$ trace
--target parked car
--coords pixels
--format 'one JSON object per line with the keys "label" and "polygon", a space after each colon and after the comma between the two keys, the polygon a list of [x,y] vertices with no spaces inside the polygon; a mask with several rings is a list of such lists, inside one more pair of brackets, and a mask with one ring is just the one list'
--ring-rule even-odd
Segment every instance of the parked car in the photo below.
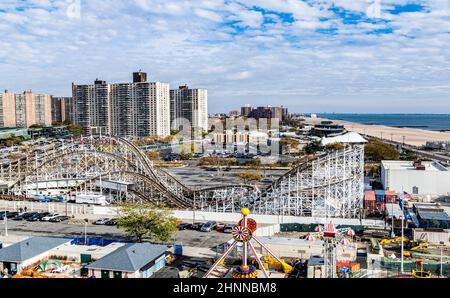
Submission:
{"label": "parked car", "polygon": [[70,219],[68,216],[58,216],[56,217],[55,217],[49,220],[49,222],[54,222],[54,223],[66,221]]}
{"label": "parked car", "polygon": [[224,229],[226,225],[222,223],[218,223],[216,226],[215,230],[219,232],[223,232]]}
{"label": "parked car", "polygon": [[116,226],[117,224],[117,220],[115,219],[111,219],[104,224],[107,226]]}
{"label": "parked car", "polygon": [[186,230],[190,228],[191,224],[186,223],[182,223],[177,226],[178,230]]}
{"label": "parked car", "polygon": [[5,212],[4,214],[3,212],[0,216],[0,219],[4,219],[5,217],[6,216],[7,220],[8,219],[12,219],[18,216],[19,216],[19,212],[8,212],[7,211],[5,216]]}
{"label": "parked car", "polygon": [[196,231],[200,230],[203,225],[202,223],[194,223],[188,227],[188,229],[193,230],[198,230]]}
{"label": "parked car", "polygon": [[109,218],[102,218],[98,220],[93,223],[95,225],[106,225],[106,223],[112,219]]}
{"label": "parked car", "polygon": [[51,214],[48,212],[44,212],[42,213],[38,213],[33,216],[26,219],[28,221],[32,222],[41,221],[42,218],[47,216]]}
{"label": "parked car", "polygon": [[50,221],[50,220],[63,215],[56,213],[50,213],[50,214],[42,218],[41,221],[48,221],[46,222]]}
{"label": "parked car", "polygon": [[217,227],[217,222],[213,221],[210,221],[208,222],[201,227],[200,231],[205,232],[210,232],[215,229],[216,225]]}
{"label": "parked car", "polygon": [[232,233],[233,229],[237,226],[234,224],[229,224],[231,225],[226,225],[223,231],[225,233]]}
{"label": "parked car", "polygon": [[27,219],[32,217],[38,214],[37,212],[30,212],[28,213],[24,213],[20,215],[15,217],[15,218],[12,219],[15,221],[20,221],[27,220]]}

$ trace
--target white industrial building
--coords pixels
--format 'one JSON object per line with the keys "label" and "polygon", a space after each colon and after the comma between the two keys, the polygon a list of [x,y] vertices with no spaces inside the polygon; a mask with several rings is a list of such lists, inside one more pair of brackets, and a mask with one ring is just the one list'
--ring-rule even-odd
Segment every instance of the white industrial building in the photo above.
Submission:
{"label": "white industrial building", "polygon": [[388,190],[395,191],[400,193],[405,192],[423,197],[436,197],[450,195],[450,170],[447,168],[435,162],[422,162],[400,161],[382,161],[381,172],[381,181],[387,191]]}

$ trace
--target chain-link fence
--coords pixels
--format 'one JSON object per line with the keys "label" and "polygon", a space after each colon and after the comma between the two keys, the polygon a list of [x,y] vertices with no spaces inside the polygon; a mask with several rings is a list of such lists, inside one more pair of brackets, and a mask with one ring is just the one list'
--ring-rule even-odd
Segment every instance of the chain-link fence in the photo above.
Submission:
{"label": "chain-link fence", "polygon": [[[413,269],[420,268],[426,271],[430,271],[434,276],[439,276],[441,272],[441,262],[423,261],[421,266],[417,266],[416,261],[412,260],[405,260],[403,264],[404,273],[412,273]],[[392,260],[386,259],[381,261],[380,268],[382,270],[390,271],[399,275],[401,274],[401,261],[397,260]],[[442,263],[442,272],[444,276],[450,276],[450,263]]]}

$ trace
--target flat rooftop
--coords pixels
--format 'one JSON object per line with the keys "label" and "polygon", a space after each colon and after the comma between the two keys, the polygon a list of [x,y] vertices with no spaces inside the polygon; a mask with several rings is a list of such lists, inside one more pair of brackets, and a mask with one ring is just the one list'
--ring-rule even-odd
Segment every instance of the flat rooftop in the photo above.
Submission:
{"label": "flat rooftop", "polygon": [[[382,161],[382,163],[383,167],[387,170],[394,170],[415,171],[419,171],[414,166],[412,161]],[[419,172],[449,172],[449,169],[435,162],[424,161],[421,165],[425,166],[425,170]]]}
{"label": "flat rooftop", "polygon": [[387,218],[392,216],[392,213],[395,218],[399,218],[403,216],[404,216],[403,212],[398,204],[386,204],[386,208],[385,210]]}

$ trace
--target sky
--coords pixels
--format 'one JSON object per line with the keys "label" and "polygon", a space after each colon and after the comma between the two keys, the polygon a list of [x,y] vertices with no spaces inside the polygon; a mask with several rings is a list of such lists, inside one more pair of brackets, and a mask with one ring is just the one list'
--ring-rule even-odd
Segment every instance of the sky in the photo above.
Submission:
{"label": "sky", "polygon": [[193,88],[205,88],[209,90],[209,109],[211,113],[228,112],[247,104],[258,106],[269,105],[285,105],[293,112],[412,113],[450,113],[450,0],[178,0],[0,0],[0,90],[19,92],[30,89],[37,93],[46,93],[58,96],[71,96],[71,82],[82,84],[91,83],[97,78],[113,83],[132,81],[132,71],[144,70],[149,74],[150,81],[170,82],[172,88],[187,84]]}

